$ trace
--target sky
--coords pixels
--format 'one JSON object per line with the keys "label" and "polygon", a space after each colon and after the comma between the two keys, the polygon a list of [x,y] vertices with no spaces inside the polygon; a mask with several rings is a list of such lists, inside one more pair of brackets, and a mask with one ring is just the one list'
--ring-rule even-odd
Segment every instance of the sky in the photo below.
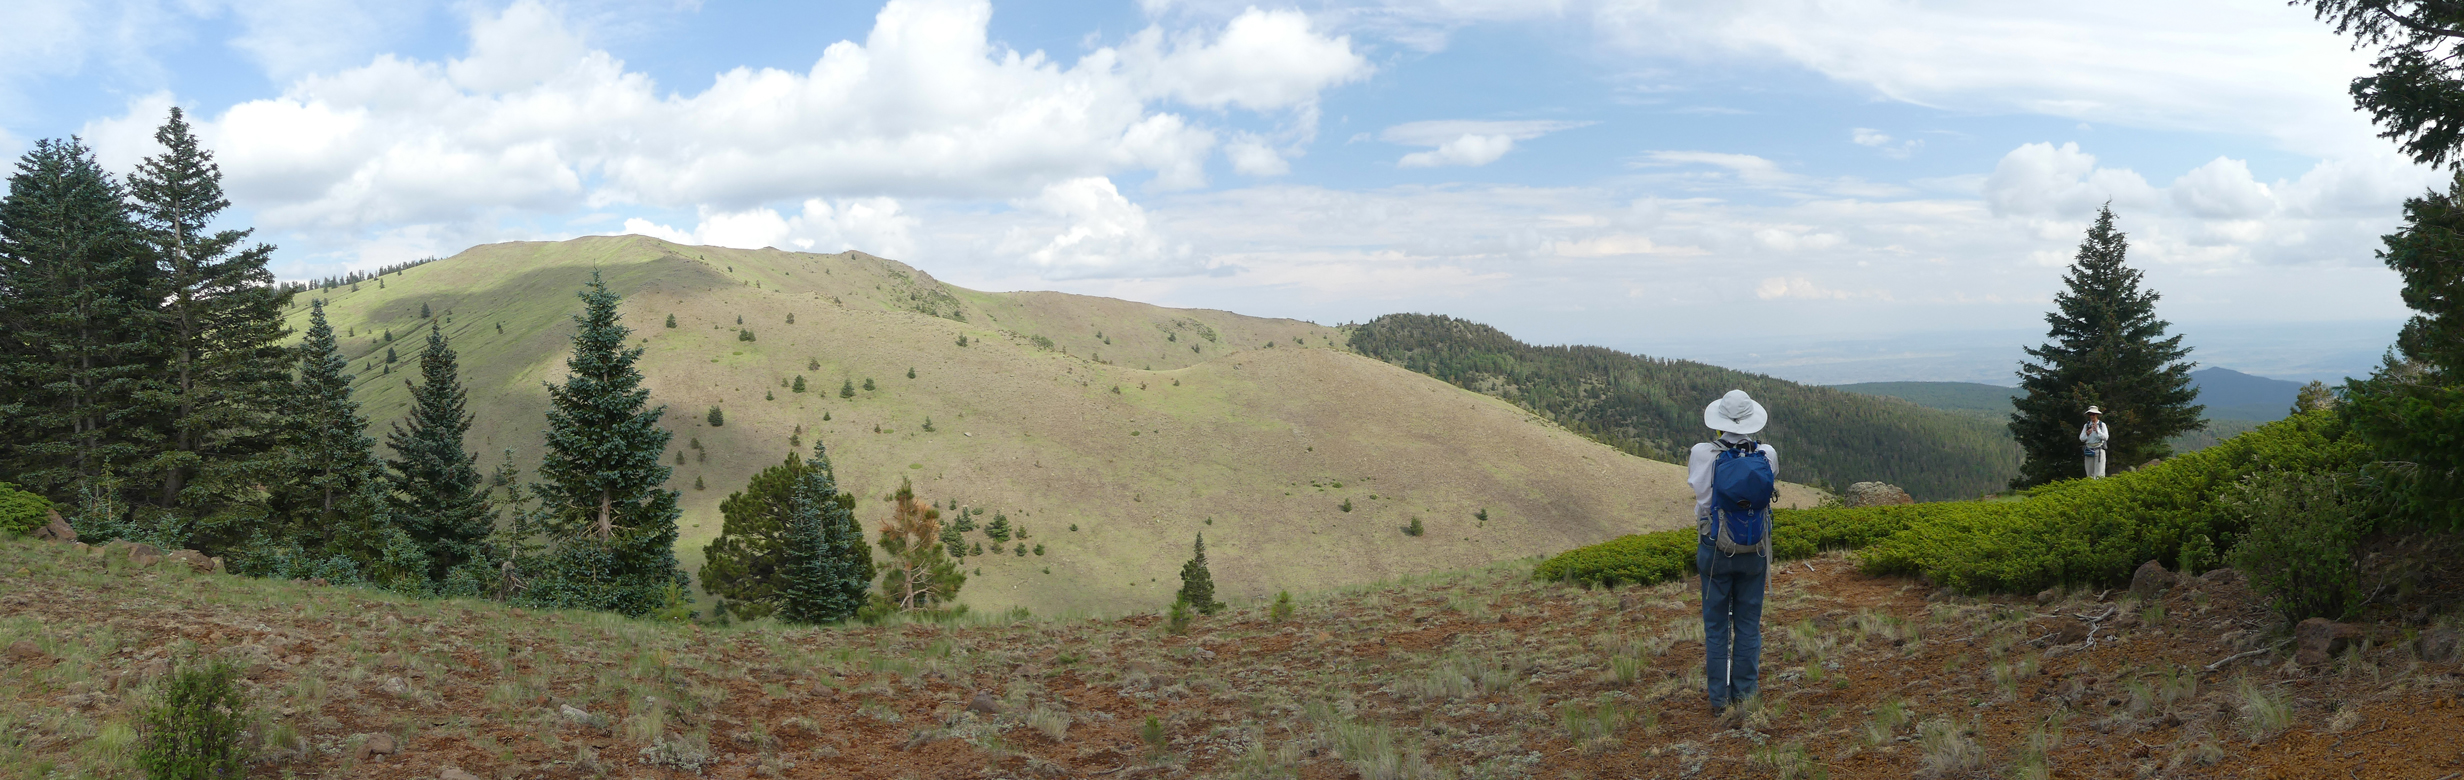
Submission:
{"label": "sky", "polygon": [[906,0],[878,4],[699,0],[395,0],[11,0],[1,5],[0,154],[15,159],[37,139],[79,135],[121,174],[158,148],[150,138],[173,105],[187,110],[226,174],[230,224],[278,246],[276,273],[296,280],[458,252],[476,244],[634,232],[697,244],[877,253],[975,290],[1047,289],[1339,324],[1409,310],[1485,321],[1529,342],[1596,344],[1822,381],[1954,379],[2008,384],[2098,206],[2110,204],[2165,318],[2214,364],[2294,379],[2366,372],[2405,315],[2398,279],[2373,256],[2403,205],[2445,176],[2401,157],[2351,105],[2346,86],[2373,59],[2299,9],[2270,0],[2036,3],[1881,0],[1373,0],[1264,4],[1187,0],[1039,4]]}

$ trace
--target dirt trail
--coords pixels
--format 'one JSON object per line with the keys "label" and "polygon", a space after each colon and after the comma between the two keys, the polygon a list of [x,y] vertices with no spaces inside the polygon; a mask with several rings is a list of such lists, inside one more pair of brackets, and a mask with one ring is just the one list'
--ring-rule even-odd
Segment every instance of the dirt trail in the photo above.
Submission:
{"label": "dirt trail", "polygon": [[[2419,661],[2399,627],[2315,670],[2293,665],[2263,608],[2230,575],[2191,581],[2144,605],[2112,592],[1994,601],[1939,597],[1912,581],[1861,575],[1845,556],[1793,563],[1774,578],[1760,707],[1717,718],[1702,704],[1699,623],[1687,585],[1589,591],[1528,581],[1528,562],[1305,599],[1285,621],[1260,610],[1226,611],[1174,635],[1158,617],[811,630],[667,625],[188,573],[28,542],[0,543],[0,645],[12,648],[0,677],[0,764],[23,776],[133,777],[124,731],[167,660],[211,654],[244,664],[268,748],[261,776],[430,778],[453,766],[483,777],[1365,777],[1980,777],[2452,778],[2464,770],[2464,669]],[[359,755],[373,734],[390,736],[398,753]]]}

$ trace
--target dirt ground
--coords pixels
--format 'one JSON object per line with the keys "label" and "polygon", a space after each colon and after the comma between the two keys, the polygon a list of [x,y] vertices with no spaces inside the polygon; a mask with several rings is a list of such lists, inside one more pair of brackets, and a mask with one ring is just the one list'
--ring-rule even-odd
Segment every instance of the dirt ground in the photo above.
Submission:
{"label": "dirt ground", "polygon": [[662,624],[193,573],[169,563],[139,568],[120,556],[25,541],[1,543],[0,772],[27,777],[132,777],[136,716],[171,663],[215,656],[244,666],[262,777],[431,778],[453,769],[491,778],[861,777],[1736,778],[2464,778],[2464,669],[2418,658],[2415,623],[2367,624],[2368,639],[2315,669],[2296,664],[2281,626],[2229,572],[2188,581],[2145,603],[2111,591],[1986,600],[1944,596],[1910,580],[1862,575],[1844,554],[1792,563],[1775,576],[1766,620],[1762,701],[1719,716],[1703,702],[1699,610],[1688,583],[1595,591],[1530,581],[1530,561],[1299,598],[1284,617],[1268,606],[1200,617],[1179,634],[1154,614],[1102,620],[997,620],[828,629]]}

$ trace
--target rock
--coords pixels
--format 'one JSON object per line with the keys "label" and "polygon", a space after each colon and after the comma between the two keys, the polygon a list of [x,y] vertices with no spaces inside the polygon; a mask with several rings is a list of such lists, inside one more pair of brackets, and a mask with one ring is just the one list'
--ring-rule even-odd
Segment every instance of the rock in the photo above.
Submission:
{"label": "rock", "polygon": [[141,555],[159,557],[163,556],[163,551],[153,545],[141,543],[134,543],[127,546],[127,553],[132,559]]}
{"label": "rock", "polygon": [[78,542],[78,536],[70,525],[55,510],[48,510],[48,521],[46,525],[35,530],[33,537],[40,540],[74,543]]}
{"label": "rock", "polygon": [[1842,497],[1842,505],[1851,508],[1877,506],[1904,505],[1916,503],[1912,496],[1899,487],[1876,481],[1853,483]]}
{"label": "rock", "polygon": [[2157,598],[2167,589],[2175,585],[2178,577],[2165,569],[2158,561],[2152,560],[2142,564],[2134,574],[2130,589],[2131,594],[2143,601],[2151,601]]}
{"label": "rock", "polygon": [[2054,587],[2050,587],[2036,594],[2035,601],[2038,605],[2048,605],[2059,599],[2061,594],[2059,585]]}
{"label": "rock", "polygon": [[48,656],[37,644],[29,640],[21,640],[11,644],[7,649],[7,653],[12,662],[21,663],[40,659]]}
{"label": "rock", "polygon": [[998,715],[1001,709],[997,701],[988,691],[977,691],[966,706],[966,711],[983,715]]}
{"label": "rock", "polygon": [[2247,586],[2247,577],[2237,570],[2230,568],[2219,568],[2202,574],[2197,578],[2205,585],[2217,588]]}
{"label": "rock", "polygon": [[409,689],[407,682],[401,677],[390,677],[385,680],[383,687],[389,694],[402,695],[407,693]]}
{"label": "rock", "polygon": [[193,571],[197,573],[213,573],[217,567],[216,560],[194,550],[179,550],[168,555],[167,558],[173,561],[185,564]]}
{"label": "rock", "polygon": [[2415,642],[2415,651],[2425,661],[2435,663],[2454,663],[2460,658],[2459,633],[2455,628],[2436,628],[2424,632]]}
{"label": "rock", "polygon": [[306,584],[316,587],[327,587],[329,584],[327,580],[323,578],[310,578]]}
{"label": "rock", "polygon": [[561,706],[559,711],[562,716],[574,723],[587,724],[593,720],[590,713],[568,704]]}
{"label": "rock", "polygon": [[438,780],[482,780],[481,778],[454,765],[445,765],[439,775]]}
{"label": "rock", "polygon": [[2297,648],[2295,658],[2300,665],[2311,667],[2322,666],[2330,662],[2337,653],[2341,652],[2363,636],[2361,626],[2330,621],[2324,618],[2313,617],[2302,621],[2295,627],[2294,634]]}
{"label": "rock", "polygon": [[376,756],[397,754],[398,748],[392,736],[384,733],[374,733],[367,736],[357,749],[355,756],[361,761],[367,761]]}
{"label": "rock", "polygon": [[2085,624],[2074,621],[2065,621],[2056,629],[2054,638],[2052,642],[2057,645],[2070,645],[2079,643],[2086,640],[2090,633],[2089,629]]}

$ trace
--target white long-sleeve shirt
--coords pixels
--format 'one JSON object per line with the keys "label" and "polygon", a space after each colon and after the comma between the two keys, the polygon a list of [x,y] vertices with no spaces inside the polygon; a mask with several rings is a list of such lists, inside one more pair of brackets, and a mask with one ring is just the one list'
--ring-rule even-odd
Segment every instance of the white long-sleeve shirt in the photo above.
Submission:
{"label": "white long-sleeve shirt", "polygon": [[2083,424],[2079,437],[2080,441],[2089,448],[2102,448],[2110,439],[2109,431],[2105,423],[2101,420]]}
{"label": "white long-sleeve shirt", "polygon": [[[1689,472],[1688,482],[1697,497],[1696,507],[1699,534],[1709,535],[1712,531],[1710,518],[1713,511],[1713,472],[1717,457],[1723,447],[1710,441],[1694,445],[1690,450],[1688,466]],[[1758,450],[1764,454],[1772,468],[1775,480],[1780,472],[1775,448],[1768,444],[1758,444]],[[1732,442],[1743,438],[1723,436]]]}

